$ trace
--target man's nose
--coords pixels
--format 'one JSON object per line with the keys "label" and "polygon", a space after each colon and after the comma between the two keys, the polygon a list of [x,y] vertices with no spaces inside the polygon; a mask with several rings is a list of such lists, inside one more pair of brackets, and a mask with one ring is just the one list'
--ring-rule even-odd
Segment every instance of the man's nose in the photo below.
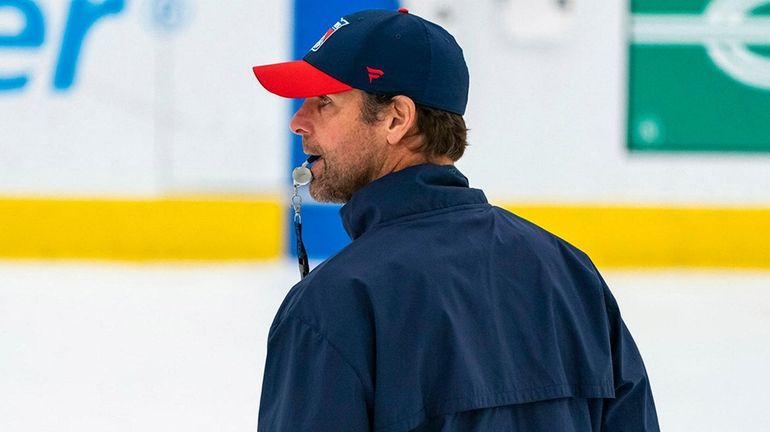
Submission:
{"label": "man's nose", "polygon": [[307,102],[305,101],[295,113],[292,118],[289,125],[292,132],[299,135],[304,135],[308,134],[310,130],[310,126],[309,119],[307,115]]}

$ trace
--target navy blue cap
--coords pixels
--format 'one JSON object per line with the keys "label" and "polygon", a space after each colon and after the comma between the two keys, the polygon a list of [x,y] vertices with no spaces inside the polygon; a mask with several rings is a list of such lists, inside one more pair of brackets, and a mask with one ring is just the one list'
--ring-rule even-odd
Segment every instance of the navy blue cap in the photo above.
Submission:
{"label": "navy blue cap", "polygon": [[438,25],[412,14],[403,8],[398,11],[378,10],[367,10],[344,16],[327,31],[302,60],[254,67],[255,75],[267,90],[284,97],[299,98],[338,93],[355,88],[366,92],[408,96],[418,104],[463,115],[467,104],[469,81],[469,75],[462,51],[452,35]]}

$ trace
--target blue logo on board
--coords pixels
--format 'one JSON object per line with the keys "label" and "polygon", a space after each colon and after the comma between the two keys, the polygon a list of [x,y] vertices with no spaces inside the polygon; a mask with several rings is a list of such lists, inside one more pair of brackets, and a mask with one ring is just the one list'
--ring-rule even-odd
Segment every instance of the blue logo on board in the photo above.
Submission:
{"label": "blue logo on board", "polygon": [[189,0],[155,0],[149,5],[150,11],[150,19],[153,26],[156,30],[166,33],[174,32],[182,28],[189,22],[192,9]]}

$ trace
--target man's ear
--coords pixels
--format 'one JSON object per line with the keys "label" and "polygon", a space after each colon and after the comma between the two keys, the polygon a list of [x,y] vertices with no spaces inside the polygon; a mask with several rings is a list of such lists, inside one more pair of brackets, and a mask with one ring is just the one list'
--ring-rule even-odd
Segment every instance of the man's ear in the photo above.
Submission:
{"label": "man's ear", "polygon": [[411,130],[416,127],[417,114],[416,110],[416,106],[413,100],[406,96],[398,95],[393,97],[392,102],[391,109],[387,118],[388,121],[386,138],[388,143],[392,145],[401,142],[405,137],[409,135]]}

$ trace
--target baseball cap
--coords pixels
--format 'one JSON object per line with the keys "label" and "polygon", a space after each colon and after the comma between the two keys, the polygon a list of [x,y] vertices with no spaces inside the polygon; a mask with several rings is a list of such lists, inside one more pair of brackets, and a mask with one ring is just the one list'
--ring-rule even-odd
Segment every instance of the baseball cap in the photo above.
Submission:
{"label": "baseball cap", "polygon": [[254,74],[265,89],[280,96],[291,98],[303,98],[343,92],[354,88],[371,93],[408,96],[418,104],[463,115],[467,104],[469,81],[468,69],[461,49],[452,35],[438,25],[412,14],[404,7],[397,11],[381,10],[366,10],[344,16],[331,27],[301,60],[252,67]]}

